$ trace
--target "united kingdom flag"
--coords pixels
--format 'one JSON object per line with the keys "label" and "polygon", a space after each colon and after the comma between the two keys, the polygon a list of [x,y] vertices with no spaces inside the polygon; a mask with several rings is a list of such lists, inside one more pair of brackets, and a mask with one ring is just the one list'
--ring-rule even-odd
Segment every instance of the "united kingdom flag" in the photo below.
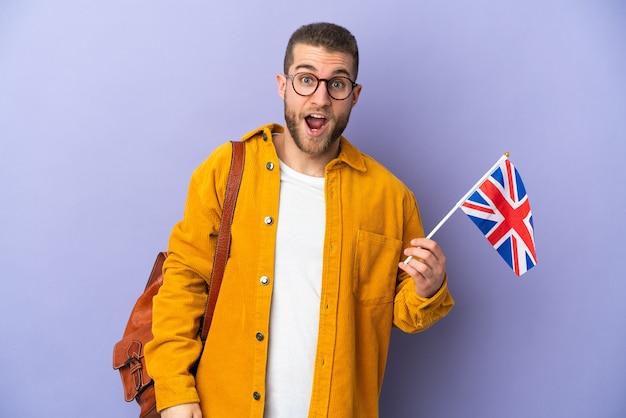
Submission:
{"label": "united kingdom flag", "polygon": [[536,259],[533,220],[529,200],[522,180],[517,170],[509,160],[505,158],[475,191],[462,203],[461,208],[479,228],[492,245],[519,277],[537,264]]}

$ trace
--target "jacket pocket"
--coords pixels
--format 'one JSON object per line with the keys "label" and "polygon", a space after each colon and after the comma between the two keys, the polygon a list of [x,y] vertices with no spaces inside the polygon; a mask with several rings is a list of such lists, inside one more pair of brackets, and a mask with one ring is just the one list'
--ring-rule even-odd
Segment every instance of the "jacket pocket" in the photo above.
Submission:
{"label": "jacket pocket", "polygon": [[399,260],[402,249],[402,241],[367,231],[359,230],[357,236],[354,263],[354,270],[356,274],[353,280],[353,295],[361,302],[366,305],[389,303],[394,300],[396,280]]}

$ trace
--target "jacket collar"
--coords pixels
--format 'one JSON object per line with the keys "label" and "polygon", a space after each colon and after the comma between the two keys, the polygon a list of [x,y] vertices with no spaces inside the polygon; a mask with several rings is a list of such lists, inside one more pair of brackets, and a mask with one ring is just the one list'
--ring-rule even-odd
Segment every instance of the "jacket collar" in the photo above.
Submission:
{"label": "jacket collar", "polygon": [[[338,157],[329,163],[328,168],[340,163],[344,163],[359,171],[365,172],[367,168],[365,162],[364,158],[362,153],[343,136],[340,137],[340,152]],[[284,127],[276,123],[269,123],[249,132],[240,139],[244,142],[258,135],[262,135],[264,140],[271,138],[272,133],[280,133],[284,132]]]}
{"label": "jacket collar", "polygon": [[365,172],[367,169],[364,158],[362,153],[343,136],[340,139],[340,152],[338,158],[332,161],[329,165],[332,165],[339,162],[342,162],[361,172]]}
{"label": "jacket collar", "polygon": [[244,142],[258,135],[262,135],[264,140],[271,138],[272,133],[281,133],[285,130],[282,126],[276,123],[269,123],[258,128],[244,135],[241,139]]}

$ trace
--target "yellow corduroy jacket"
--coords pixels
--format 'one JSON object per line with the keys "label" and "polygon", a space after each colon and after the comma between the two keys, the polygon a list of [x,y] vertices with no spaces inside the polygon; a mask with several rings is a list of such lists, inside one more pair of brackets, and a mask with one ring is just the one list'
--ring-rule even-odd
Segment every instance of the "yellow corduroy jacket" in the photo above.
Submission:
{"label": "yellow corduroy jacket", "polygon": [[[154,299],[153,314],[153,339],[145,349],[148,370],[155,382],[158,410],[182,403],[200,402],[204,418],[245,417],[263,417],[267,355],[271,332],[269,325],[280,181],[279,161],[272,141],[272,132],[283,132],[280,125],[268,124],[244,136],[246,152],[244,172],[233,221],[231,250],[210,331],[204,349],[197,335],[206,300],[206,286],[211,270],[232,149],[229,143],[218,147],[192,175],[183,218],[172,230],[164,270],[164,284]],[[454,303],[447,289],[447,278],[436,295],[427,300],[415,293],[413,279],[397,268],[410,239],[423,235],[418,207],[412,192],[378,162],[361,153],[342,136],[340,155],[327,165],[325,173],[326,222],[318,341],[309,417],[376,417],[392,325],[410,333],[424,330],[448,313]],[[196,377],[188,372],[201,354]]]}

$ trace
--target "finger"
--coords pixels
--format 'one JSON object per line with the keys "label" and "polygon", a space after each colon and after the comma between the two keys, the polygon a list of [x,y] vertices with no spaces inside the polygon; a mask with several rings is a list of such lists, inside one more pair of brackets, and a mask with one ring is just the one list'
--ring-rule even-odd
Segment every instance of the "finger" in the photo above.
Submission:
{"label": "finger", "polygon": [[409,256],[405,262],[405,263],[414,265],[414,267],[419,264],[411,264],[415,262],[420,262],[425,264],[431,267],[436,264],[436,258],[434,254],[430,250],[419,247],[410,247],[404,250],[405,255]]}
{"label": "finger", "polygon": [[428,238],[416,238],[411,241],[411,246],[418,247],[426,249],[433,253],[438,259],[443,255],[443,251],[436,241]]}
{"label": "finger", "polygon": [[443,255],[438,245],[435,241],[425,238],[415,238],[409,243],[413,246],[408,248],[404,249],[404,254],[408,256],[404,262],[408,264],[412,259],[420,256],[414,252],[415,250],[420,248],[428,250],[432,253],[437,257]]}
{"label": "finger", "polygon": [[411,267],[415,270],[416,274],[413,277],[420,279],[424,281],[428,281],[429,279],[429,270],[428,266],[419,260],[415,259],[414,258],[411,262]]}
{"label": "finger", "polygon": [[399,267],[406,272],[415,279],[422,280],[427,280],[428,273],[429,269],[428,265],[418,258],[411,256],[409,261],[399,263]]}
{"label": "finger", "polygon": [[436,279],[443,276],[445,269],[446,257],[441,251],[439,257],[432,251],[422,248],[414,248],[412,247],[405,250],[405,254],[409,254],[411,259],[407,263],[408,265],[427,280]]}

